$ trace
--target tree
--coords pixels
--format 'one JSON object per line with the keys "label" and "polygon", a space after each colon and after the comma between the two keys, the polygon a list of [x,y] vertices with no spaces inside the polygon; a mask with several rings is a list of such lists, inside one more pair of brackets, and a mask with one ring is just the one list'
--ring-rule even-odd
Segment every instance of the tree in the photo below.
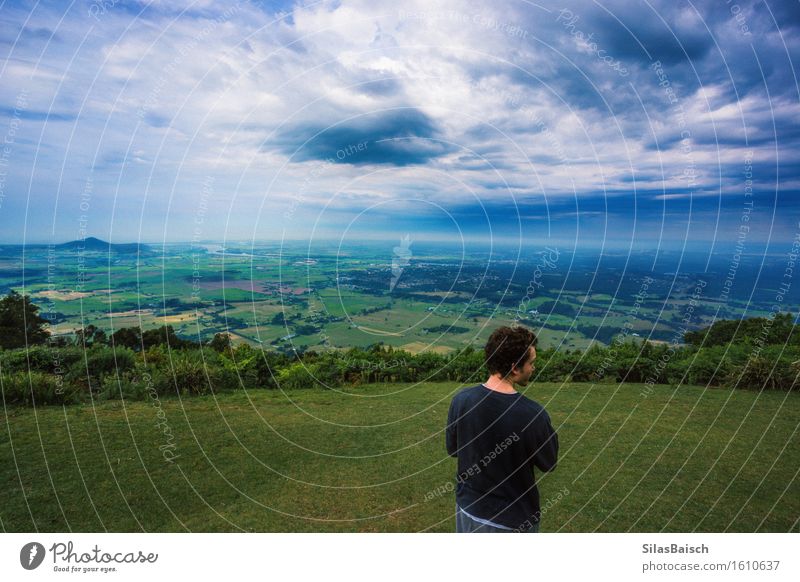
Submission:
{"label": "tree", "polygon": [[76,345],[86,346],[107,344],[107,337],[105,331],[91,324],[82,329],[75,331],[76,341]]}
{"label": "tree", "polygon": [[45,343],[50,334],[45,327],[49,324],[46,319],[38,315],[39,307],[33,304],[28,296],[23,296],[12,290],[6,297],[0,300],[0,347],[4,349],[10,349]]}
{"label": "tree", "polygon": [[215,351],[222,353],[229,353],[232,348],[232,343],[230,334],[223,332],[214,334],[213,339],[208,342],[208,346]]}
{"label": "tree", "polygon": [[172,326],[161,326],[160,328],[148,330],[142,333],[142,341],[146,348],[158,345],[167,345],[172,349],[176,349],[196,347],[196,343],[189,340],[185,340],[180,338],[176,335]]}
{"label": "tree", "polygon": [[800,334],[795,333],[794,316],[790,313],[776,313],[772,319],[763,317],[738,320],[723,320],[717,321],[709,327],[685,334],[685,341],[693,345],[706,347],[739,343],[753,345],[757,342],[769,345],[782,345],[788,343],[797,344]]}
{"label": "tree", "polygon": [[140,329],[136,327],[132,327],[128,328],[120,328],[111,335],[111,342],[113,346],[126,347],[139,351],[142,346],[142,341]]}

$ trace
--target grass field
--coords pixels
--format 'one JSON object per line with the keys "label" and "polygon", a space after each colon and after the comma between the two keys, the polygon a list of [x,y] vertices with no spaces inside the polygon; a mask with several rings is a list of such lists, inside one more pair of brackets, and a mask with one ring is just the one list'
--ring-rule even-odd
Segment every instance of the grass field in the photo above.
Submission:
{"label": "grass field", "polygon": [[[416,385],[375,385],[331,391],[313,389],[283,393],[262,391],[159,401],[5,410],[0,433],[0,525],[4,531],[355,531],[382,532],[453,531],[455,461],[444,454],[442,429],[456,383]],[[542,532],[628,531],[797,532],[800,513],[800,434],[800,395],[658,386],[648,395],[641,385],[535,384],[526,393],[548,407],[562,445],[558,469],[539,479],[542,502],[552,501],[542,521]],[[175,461],[167,462],[159,448],[172,442]]]}

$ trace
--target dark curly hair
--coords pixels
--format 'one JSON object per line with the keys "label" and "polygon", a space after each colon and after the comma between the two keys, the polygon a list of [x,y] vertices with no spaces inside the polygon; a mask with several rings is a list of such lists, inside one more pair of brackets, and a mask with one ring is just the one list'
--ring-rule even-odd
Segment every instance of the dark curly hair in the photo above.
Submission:
{"label": "dark curly hair", "polygon": [[503,326],[495,330],[488,339],[485,348],[486,366],[491,374],[499,373],[504,377],[510,373],[514,365],[521,366],[525,362],[529,353],[529,348],[537,345],[538,339],[534,333],[525,327],[509,327]]}

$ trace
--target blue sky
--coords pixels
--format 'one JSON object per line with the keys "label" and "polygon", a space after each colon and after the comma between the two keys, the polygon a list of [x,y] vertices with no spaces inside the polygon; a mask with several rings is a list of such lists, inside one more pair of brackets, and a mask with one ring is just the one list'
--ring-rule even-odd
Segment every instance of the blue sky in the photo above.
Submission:
{"label": "blue sky", "polygon": [[800,7],[797,2],[523,2],[398,2],[344,0],[335,2],[3,2],[0,12],[0,242],[61,242],[85,234],[115,241],[394,238],[409,234],[417,240],[557,241],[562,244],[649,248],[712,248],[735,240],[744,223],[749,243],[770,242],[780,248],[800,233],[800,98],[796,64],[800,55]]}

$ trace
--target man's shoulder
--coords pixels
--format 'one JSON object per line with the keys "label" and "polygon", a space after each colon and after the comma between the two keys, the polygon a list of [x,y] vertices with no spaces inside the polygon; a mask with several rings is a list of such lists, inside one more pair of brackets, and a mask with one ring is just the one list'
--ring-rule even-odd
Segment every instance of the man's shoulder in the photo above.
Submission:
{"label": "man's shoulder", "polygon": [[458,391],[453,397],[452,402],[456,403],[473,399],[475,396],[480,394],[484,390],[483,385],[479,384],[477,385],[465,387]]}
{"label": "man's shoulder", "polygon": [[538,411],[544,410],[544,407],[538,402],[530,398],[524,394],[521,394],[520,403],[525,406],[533,410]]}
{"label": "man's shoulder", "polygon": [[[520,393],[516,399],[512,398],[505,402],[513,410],[535,420],[549,421],[549,416],[543,405]],[[478,403],[491,396],[491,393],[481,384],[465,387],[458,391],[453,397],[451,402],[451,406],[458,406],[468,404]]]}
{"label": "man's shoulder", "polygon": [[544,406],[528,397],[523,394],[519,401],[519,405],[524,409],[526,413],[531,415],[537,421],[549,421],[549,416]]}

